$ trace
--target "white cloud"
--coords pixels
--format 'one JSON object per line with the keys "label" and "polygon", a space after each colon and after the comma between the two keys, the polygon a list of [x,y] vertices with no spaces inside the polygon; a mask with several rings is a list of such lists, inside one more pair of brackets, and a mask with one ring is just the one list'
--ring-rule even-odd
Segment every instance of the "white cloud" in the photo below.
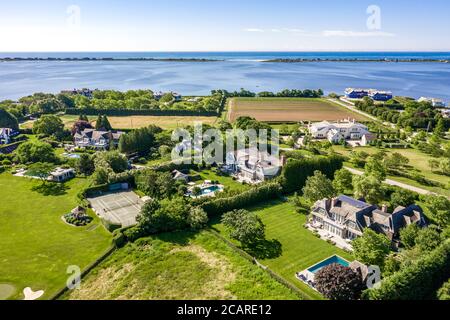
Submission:
{"label": "white cloud", "polygon": [[301,29],[295,28],[283,28],[282,30],[287,32],[298,33],[304,33],[305,31]]}
{"label": "white cloud", "polygon": [[301,29],[295,28],[273,28],[265,30],[266,29],[254,28],[246,28],[248,29],[244,29],[244,31],[249,32],[267,32],[265,31],[276,33],[305,33],[305,31]]}
{"label": "white cloud", "polygon": [[363,32],[357,31],[335,30],[326,30],[322,32],[322,35],[326,37],[395,37],[395,34],[386,32],[377,31],[373,31]]}
{"label": "white cloud", "polygon": [[249,32],[264,32],[264,31],[263,29],[255,28],[246,28],[248,29],[244,29],[244,31]]}

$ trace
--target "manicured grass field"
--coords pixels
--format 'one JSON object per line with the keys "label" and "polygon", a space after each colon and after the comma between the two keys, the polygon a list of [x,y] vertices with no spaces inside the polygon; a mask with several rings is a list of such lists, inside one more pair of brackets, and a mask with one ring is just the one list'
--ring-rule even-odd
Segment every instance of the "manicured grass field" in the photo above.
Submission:
{"label": "manicured grass field", "polygon": [[[266,226],[266,239],[278,241],[281,245],[281,256],[258,260],[263,264],[267,266],[303,291],[305,295],[311,299],[324,299],[321,295],[296,279],[295,274],[335,254],[351,261],[353,260],[351,255],[322,240],[317,238],[308,230],[303,227],[307,219],[306,215],[296,213],[293,205],[289,202],[274,201],[260,206],[249,208],[249,210],[254,211],[260,216]],[[223,225],[218,222],[211,226],[225,236],[228,236]]]}
{"label": "manicured grass field", "polygon": [[23,299],[22,289],[29,286],[34,290],[45,290],[44,299],[49,298],[66,285],[66,280],[69,276],[66,272],[68,266],[75,265],[83,269],[93,262],[111,246],[111,237],[96,217],[89,226],[78,228],[65,224],[60,217],[69,212],[77,205],[77,194],[88,182],[83,179],[74,179],[66,183],[63,188],[53,188],[47,192],[55,195],[45,195],[41,192],[36,191],[32,188],[41,185],[40,181],[19,177],[15,177],[8,173],[2,173],[0,177],[0,188],[1,192],[0,201],[0,284],[14,285],[15,293],[9,298],[18,299]]}
{"label": "manicured grass field", "polygon": [[197,234],[184,232],[164,234],[150,238],[142,239],[133,244],[129,244],[115,252],[91,272],[82,282],[80,290],[70,292],[63,298],[88,300],[92,299],[101,300],[125,299],[130,300],[166,300],[185,299],[189,300],[222,299],[277,300],[294,300],[300,298],[290,290],[273,279],[264,271],[236,253],[222,241],[206,230]]}
{"label": "manicured grass field", "polygon": [[[450,177],[448,176],[437,174],[431,171],[429,164],[429,160],[433,159],[433,157],[416,149],[384,149],[388,154],[399,153],[408,158],[409,160],[410,171],[418,173],[431,180],[440,182],[447,186],[450,182]],[[425,186],[415,181],[406,178],[393,176],[392,179],[415,186],[448,196],[450,196],[450,190],[447,188],[441,188]],[[333,146],[333,150],[348,157],[352,149],[348,149],[341,146]],[[358,151],[364,151],[370,154],[374,154],[380,150],[374,147],[362,147],[354,150]]]}
{"label": "manicured grass field", "polygon": [[[185,116],[187,117],[179,116],[123,116],[119,117],[115,116],[109,116],[108,118],[113,128],[118,129],[134,129],[148,126],[153,124],[162,128],[170,130],[195,124],[193,122],[201,122],[205,124],[212,125],[217,121],[217,117],[201,117]],[[70,115],[65,115],[61,117],[67,128],[71,128],[73,124],[78,118],[78,116]],[[90,116],[89,119],[95,126],[96,117]]]}
{"label": "manicured grass field", "polygon": [[[251,188],[249,185],[245,185],[238,182],[232,179],[231,177],[227,176],[219,175],[215,172],[211,170],[204,170],[197,174],[199,174],[202,180],[206,180],[217,181],[224,186],[226,190],[237,191],[245,191]],[[191,174],[196,174],[196,172],[192,171]]]}
{"label": "manicured grass field", "polygon": [[358,120],[363,120],[367,121],[368,119],[358,113],[354,113],[345,108],[324,99],[292,98],[236,98],[230,100],[228,108],[228,117],[229,121],[233,122],[238,118],[242,116],[250,116],[255,118],[260,121],[269,122],[289,122],[312,121],[320,121],[327,120],[332,121],[341,120],[345,118],[350,118]]}

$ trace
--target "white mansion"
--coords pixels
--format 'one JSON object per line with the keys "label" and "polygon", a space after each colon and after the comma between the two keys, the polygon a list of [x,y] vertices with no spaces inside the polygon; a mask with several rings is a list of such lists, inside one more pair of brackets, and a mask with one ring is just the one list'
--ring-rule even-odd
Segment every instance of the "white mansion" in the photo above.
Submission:
{"label": "white mansion", "polygon": [[232,152],[226,153],[226,163],[224,167],[226,170],[236,175],[240,180],[252,183],[258,183],[276,177],[279,173],[283,165],[283,160],[267,152],[259,150],[255,148],[251,148],[247,149],[243,149]]}
{"label": "white mansion", "polygon": [[358,123],[354,120],[347,119],[342,121],[331,123],[327,121],[311,124],[309,127],[309,131],[314,139],[328,139],[332,143],[338,143],[343,140],[361,140],[365,146],[369,142],[374,139],[374,136],[369,132],[368,127],[360,123]]}

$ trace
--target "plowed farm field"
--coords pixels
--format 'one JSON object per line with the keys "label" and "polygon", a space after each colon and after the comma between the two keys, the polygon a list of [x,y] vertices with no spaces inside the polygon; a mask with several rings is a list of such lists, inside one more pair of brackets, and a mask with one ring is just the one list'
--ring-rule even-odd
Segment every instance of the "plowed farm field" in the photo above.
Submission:
{"label": "plowed farm field", "polygon": [[228,113],[228,120],[233,122],[240,117],[245,116],[249,116],[255,118],[259,121],[268,122],[289,122],[312,121],[324,121],[322,120],[335,121],[350,118],[359,121],[369,121],[366,117],[324,99],[292,98],[235,98],[229,100]]}

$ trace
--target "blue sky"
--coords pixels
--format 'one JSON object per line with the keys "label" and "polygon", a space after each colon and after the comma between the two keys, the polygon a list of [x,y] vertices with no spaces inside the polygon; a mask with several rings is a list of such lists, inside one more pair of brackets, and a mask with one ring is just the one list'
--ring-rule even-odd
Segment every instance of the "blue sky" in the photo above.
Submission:
{"label": "blue sky", "polygon": [[370,0],[317,0],[313,1],[291,0],[266,1],[257,0],[130,0],[126,1],[104,0],[91,1],[83,0],[18,0],[2,3],[0,13],[0,51],[371,51],[450,51],[450,20],[448,16],[450,5],[449,0]]}

